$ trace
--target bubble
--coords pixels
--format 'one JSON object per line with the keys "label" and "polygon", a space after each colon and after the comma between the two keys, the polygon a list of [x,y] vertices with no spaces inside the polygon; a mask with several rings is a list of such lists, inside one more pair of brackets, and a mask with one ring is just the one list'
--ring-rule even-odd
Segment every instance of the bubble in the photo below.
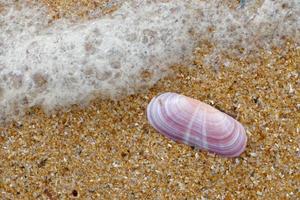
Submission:
{"label": "bubble", "polygon": [[4,90],[1,86],[0,88],[0,101],[3,99],[4,95]]}
{"label": "bubble", "polygon": [[115,61],[110,62],[110,64],[111,68],[116,69],[120,69],[122,65],[120,61],[115,60]]}
{"label": "bubble", "polygon": [[144,31],[143,29],[143,37],[142,41],[144,44],[153,45],[156,41],[157,36],[157,32],[149,29],[145,29]]}
{"label": "bubble", "polygon": [[115,73],[113,78],[115,79],[119,79],[121,76],[121,72],[116,72],[118,73]]}
{"label": "bubble", "polygon": [[111,76],[112,78],[112,72],[110,71],[105,71],[101,73],[97,73],[97,79],[101,81],[103,81],[108,80]]}
{"label": "bubble", "polygon": [[46,75],[45,75],[41,73],[38,72],[32,75],[34,76],[32,78],[34,82],[37,87],[42,87],[46,86],[47,82],[48,82],[47,79]]}
{"label": "bubble", "polygon": [[128,42],[132,42],[136,40],[137,40],[137,34],[135,33],[129,33],[131,34],[127,34],[125,38]]}
{"label": "bubble", "polygon": [[94,54],[96,51],[96,49],[94,45],[92,45],[94,44],[90,42],[86,42],[84,46],[85,50],[87,54]]}

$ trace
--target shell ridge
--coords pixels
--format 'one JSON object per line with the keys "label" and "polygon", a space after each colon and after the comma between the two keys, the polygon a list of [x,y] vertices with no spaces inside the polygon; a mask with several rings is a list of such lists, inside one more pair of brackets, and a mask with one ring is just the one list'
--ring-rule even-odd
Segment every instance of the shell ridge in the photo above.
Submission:
{"label": "shell ridge", "polygon": [[[211,140],[224,140],[229,137],[234,131],[236,127],[236,123],[235,123],[234,119],[229,118],[230,116],[223,114],[224,116],[221,121],[212,125],[214,125],[213,129],[218,129],[217,131],[220,132],[220,129],[222,126],[222,130],[221,133],[223,134],[209,134],[211,135],[206,137],[213,139]],[[227,125],[224,129],[224,124]],[[205,124],[207,125],[211,125],[212,123],[210,124]],[[215,131],[217,130],[213,130]]]}
{"label": "shell ridge", "polygon": [[[165,100],[165,106],[162,106],[165,111],[165,118],[166,116],[168,120],[165,121],[170,121],[172,124],[165,123],[164,125],[167,125],[175,134],[180,135],[178,132],[179,129],[182,131],[180,132],[184,131],[184,128],[180,128],[181,126],[181,122],[183,118],[178,117],[178,114],[175,112],[180,110],[180,106],[179,108],[175,102],[175,106],[174,107],[171,101],[173,99],[169,97],[168,96]],[[175,96],[175,100],[177,100],[179,98]],[[172,111],[172,109],[175,110],[175,111]],[[177,128],[177,129],[175,128],[176,126]],[[174,96],[173,94],[172,96]],[[176,107],[176,110],[175,109]]]}
{"label": "shell ridge", "polygon": [[[181,132],[184,131],[181,127],[179,130],[180,124],[179,125],[180,119],[176,119],[175,121],[174,116],[172,119],[172,115],[173,117],[175,113],[171,111],[168,105],[170,105],[170,100],[169,95],[162,95],[162,97],[157,99],[158,103],[156,104],[158,108],[157,112],[155,112],[155,113],[157,120],[156,124],[160,124],[162,126],[156,125],[159,126],[159,130],[165,130],[161,132],[166,136],[173,139],[175,136],[176,134],[176,138],[180,138],[177,140],[182,140],[183,138],[183,136],[177,132]],[[171,134],[166,134],[166,133],[170,133]],[[173,96],[175,95],[170,95]]]}
{"label": "shell ridge", "polygon": [[233,157],[241,154],[244,150],[246,146],[247,138],[245,134],[244,129],[241,125],[238,125],[238,132],[240,133],[236,135],[238,136],[230,146],[226,147],[224,147],[221,149],[223,154],[228,156]]}
{"label": "shell ridge", "polygon": [[[222,148],[223,150],[232,149],[232,146],[234,146],[241,141],[238,139],[240,139],[242,134],[240,132],[240,128],[238,124],[236,123],[234,123],[234,127],[232,131],[228,136],[223,138],[216,144],[210,143],[210,148]],[[236,132],[238,134],[233,134]]]}
{"label": "shell ridge", "polygon": [[176,131],[172,125],[171,126],[170,121],[172,124],[174,123],[171,117],[169,116],[168,111],[165,105],[167,104],[167,100],[164,99],[165,102],[163,104],[161,103],[162,101],[163,100],[159,99],[158,108],[159,108],[157,113],[157,117],[159,121],[157,121],[162,123],[158,123],[161,125],[159,129],[166,130],[166,132],[172,132]]}
{"label": "shell ridge", "polygon": [[[200,105],[198,105],[194,112],[193,113],[193,114],[189,123],[187,126],[187,128],[184,134],[184,142],[188,144],[190,141],[191,136],[191,132],[192,128],[197,116],[198,112],[200,109]],[[195,139],[197,139],[193,137],[193,141]]]}
{"label": "shell ridge", "polygon": [[201,142],[203,146],[203,148],[208,149],[208,143],[206,137],[207,139],[206,124],[206,112],[199,112],[200,114],[201,117],[202,115],[202,120],[200,135],[204,136],[203,137],[203,141]]}

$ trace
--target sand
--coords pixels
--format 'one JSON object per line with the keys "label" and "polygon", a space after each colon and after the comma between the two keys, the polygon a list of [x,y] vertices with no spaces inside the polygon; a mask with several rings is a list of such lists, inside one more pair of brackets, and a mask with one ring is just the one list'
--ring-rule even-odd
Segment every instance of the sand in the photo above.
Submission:
{"label": "sand", "polygon": [[[229,58],[233,65],[220,67],[218,71],[204,64],[202,59],[209,49],[202,46],[195,49],[195,58],[194,67],[174,66],[173,74],[159,82],[150,90],[116,101],[96,99],[86,107],[75,106],[48,116],[39,108],[31,108],[23,118],[0,127],[0,199],[150,199],[297,199],[300,195],[300,108],[299,81],[300,49],[291,41],[287,41],[283,48],[274,48],[271,52],[262,51],[259,57],[249,57],[244,60]],[[239,158],[225,158],[173,142],[158,133],[148,124],[145,113],[146,107],[153,96],[166,91],[177,92],[203,101],[231,115],[241,122],[247,130],[248,144],[245,152]]]}
{"label": "sand", "polygon": [[121,4],[122,0],[118,1],[110,0],[38,0],[36,1],[46,4],[49,9],[49,14],[53,16],[53,21],[62,17],[66,18],[81,19],[91,19],[96,18],[104,14],[108,14],[118,9]]}

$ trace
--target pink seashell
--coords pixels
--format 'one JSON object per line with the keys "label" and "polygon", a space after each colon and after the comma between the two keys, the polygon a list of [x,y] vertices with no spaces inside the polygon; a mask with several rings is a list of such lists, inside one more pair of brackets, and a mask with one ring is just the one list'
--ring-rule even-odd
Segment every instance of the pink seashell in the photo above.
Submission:
{"label": "pink seashell", "polygon": [[183,143],[205,150],[229,157],[235,157],[240,155],[245,149],[247,141],[247,138],[244,127],[237,121],[228,115],[202,102],[185,96],[174,93],[165,93],[153,98],[147,108],[147,116],[150,123],[157,131],[171,139],[181,143]]}

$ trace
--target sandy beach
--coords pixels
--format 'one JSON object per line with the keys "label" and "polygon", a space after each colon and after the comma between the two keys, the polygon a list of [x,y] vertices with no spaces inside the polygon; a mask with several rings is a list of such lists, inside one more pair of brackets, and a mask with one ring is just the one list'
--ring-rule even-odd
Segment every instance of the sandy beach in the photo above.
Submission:
{"label": "sandy beach", "polygon": [[[193,67],[177,65],[172,67],[173,73],[161,80],[152,88],[116,101],[96,99],[86,106],[73,105],[65,110],[58,110],[49,115],[45,114],[41,108],[30,108],[24,117],[0,127],[0,199],[180,199],[297,199],[300,195],[300,111],[299,77],[300,49],[293,41],[287,39],[284,47],[260,52],[258,57],[249,56],[243,60],[230,57],[230,66],[221,66],[218,70],[205,64],[203,59],[209,50],[209,46],[201,45],[195,49]],[[200,100],[232,116],[243,124],[247,132],[248,142],[246,150],[239,158],[226,158],[171,141],[160,134],[148,124],[145,111],[148,103],[154,96],[167,91],[180,93]],[[59,1],[43,0],[50,6],[58,10],[69,10]],[[91,10],[90,4],[84,4]]]}

